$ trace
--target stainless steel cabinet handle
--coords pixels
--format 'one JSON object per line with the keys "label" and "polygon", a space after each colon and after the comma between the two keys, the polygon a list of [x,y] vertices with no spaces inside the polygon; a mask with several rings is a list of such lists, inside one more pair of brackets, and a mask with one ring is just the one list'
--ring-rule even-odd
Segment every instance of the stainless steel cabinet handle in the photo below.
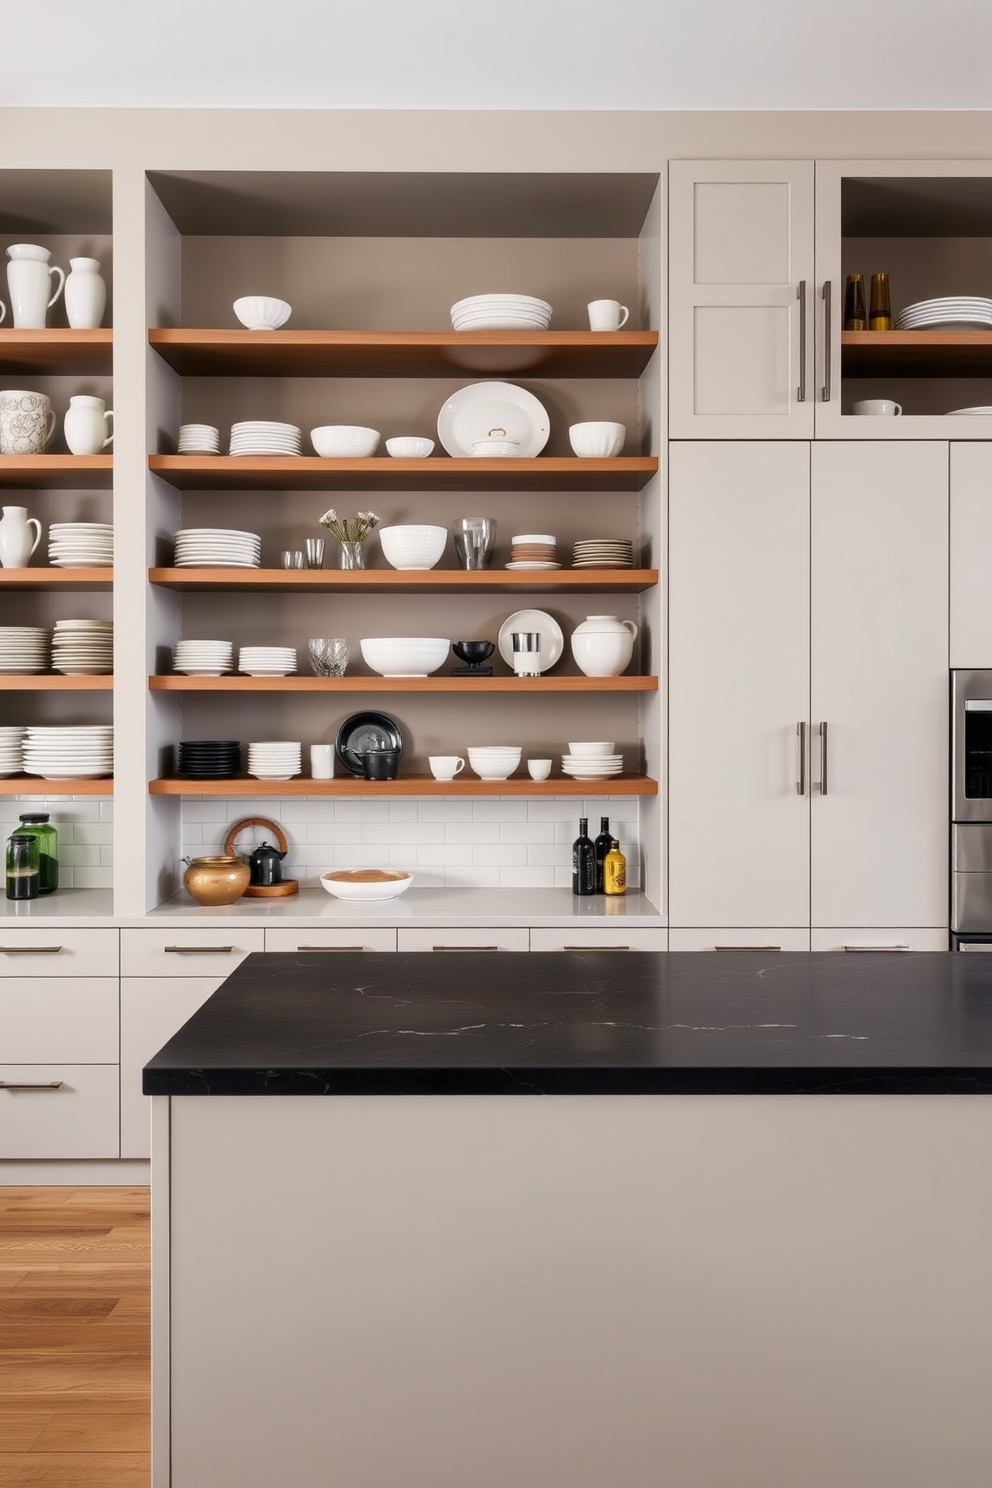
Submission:
{"label": "stainless steel cabinet handle", "polygon": [[62,945],[38,946],[0,945],[0,953],[7,954],[59,954],[64,949]]}
{"label": "stainless steel cabinet handle", "polygon": [[297,945],[297,952],[362,952],[365,948],[361,945]]}
{"label": "stainless steel cabinet handle", "polygon": [[472,952],[497,952],[500,948],[496,945],[432,945],[432,951],[437,952],[457,952],[461,951]]}
{"label": "stainless steel cabinet handle", "polygon": [[821,395],[822,401],[829,402],[831,397],[831,351],[832,339],[831,290],[831,283],[828,279],[823,285],[824,319],[824,383]]}
{"label": "stainless steel cabinet handle", "polygon": [[819,724],[820,740],[820,780],[819,789],[821,796],[826,796],[828,792],[828,724],[824,721]]}
{"label": "stainless steel cabinet handle", "polygon": [[49,1082],[29,1083],[0,1081],[0,1088],[12,1091],[30,1091],[59,1090],[63,1085],[63,1080]]}
{"label": "stainless steel cabinet handle", "polygon": [[862,944],[846,944],[842,947],[845,953],[899,952],[911,952],[911,947],[907,944],[876,945]]}
{"label": "stainless steel cabinet handle", "polygon": [[782,948],[780,945],[718,945],[713,948],[717,952],[781,952]]}
{"label": "stainless steel cabinet handle", "polygon": [[799,384],[797,392],[797,402],[804,402],[806,398],[807,325],[807,283],[803,279],[798,285],[797,293],[800,307],[799,312]]}
{"label": "stainless steel cabinet handle", "polygon": [[165,953],[188,954],[231,954],[235,948],[231,945],[192,946],[170,945],[163,948]]}
{"label": "stainless steel cabinet handle", "polygon": [[565,951],[630,951],[630,945],[608,945],[604,944],[578,945],[570,945],[566,944],[561,948]]}
{"label": "stainless steel cabinet handle", "polygon": [[805,721],[799,721],[796,727],[799,744],[799,772],[796,787],[797,794],[805,796],[807,788],[807,725]]}

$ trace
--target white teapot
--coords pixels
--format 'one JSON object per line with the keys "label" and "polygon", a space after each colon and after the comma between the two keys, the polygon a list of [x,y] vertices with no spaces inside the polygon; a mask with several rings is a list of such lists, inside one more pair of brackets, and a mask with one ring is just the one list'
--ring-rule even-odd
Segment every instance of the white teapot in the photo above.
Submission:
{"label": "white teapot", "polygon": [[616,615],[590,615],[578,626],[571,636],[572,653],[578,667],[587,676],[618,676],[625,671],[632,658],[634,640],[638,633],[638,626],[631,620],[620,620]]}

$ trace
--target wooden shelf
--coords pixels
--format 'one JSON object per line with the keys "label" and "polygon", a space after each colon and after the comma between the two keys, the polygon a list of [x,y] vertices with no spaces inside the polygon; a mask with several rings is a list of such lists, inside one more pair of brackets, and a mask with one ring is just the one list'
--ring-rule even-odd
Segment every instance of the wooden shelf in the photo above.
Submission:
{"label": "wooden shelf", "polygon": [[964,331],[846,332],[842,333],[842,368],[844,376],[925,378],[936,377],[992,377],[992,331]]}
{"label": "wooden shelf", "polygon": [[83,330],[52,328],[29,330],[0,327],[0,367],[5,375],[22,373],[31,374],[77,375],[112,374],[113,333],[110,328]]}
{"label": "wooden shelf", "polygon": [[90,691],[113,691],[114,677],[108,674],[98,675],[68,675],[48,673],[40,674],[0,674],[0,691],[63,691],[67,692]]}
{"label": "wooden shelf", "polygon": [[[653,457],[623,457],[593,460],[570,457],[541,457],[526,459],[457,459],[437,456],[424,460],[406,460],[377,457],[369,459],[323,459],[315,457],[254,457],[153,455],[149,457],[149,469],[179,490],[394,491],[401,494],[412,490],[497,492],[511,489],[537,491],[640,491],[658,471],[659,461]],[[37,460],[61,457],[33,457]]]}
{"label": "wooden shelf", "polygon": [[348,676],[340,678],[326,678],[313,676],[257,677],[246,676],[194,677],[179,675],[154,675],[149,678],[149,689],[158,692],[203,692],[219,694],[249,692],[312,693],[324,696],[346,693],[456,693],[472,695],[546,693],[657,692],[659,679],[655,676],[625,675],[617,677],[589,677],[582,675],[548,676],[521,678],[510,675],[477,678],[455,677],[439,673],[425,678],[392,678],[376,676]]}
{"label": "wooden shelf", "polygon": [[40,568],[0,569],[0,589],[23,590],[72,589],[111,590],[113,586],[113,571],[111,567],[88,568],[76,568],[38,567]]}
{"label": "wooden shelf", "polygon": [[501,376],[524,373],[558,377],[637,378],[659,345],[657,331],[591,332],[587,331],[393,332],[361,332],[318,330],[282,330],[273,332],[180,328],[149,330],[149,344],[182,375],[325,377],[380,377]]}
{"label": "wooden shelf", "polygon": [[400,796],[523,797],[657,796],[658,782],[643,775],[621,775],[604,780],[578,781],[561,775],[542,782],[517,777],[502,781],[483,781],[476,778],[464,779],[464,773],[452,781],[437,781],[431,776],[402,776],[392,782],[370,782],[351,776],[338,776],[329,781],[298,777],[283,782],[258,780],[244,776],[219,780],[194,780],[169,777],[151,780],[148,792],[153,795],[231,797],[367,796],[382,797]]}
{"label": "wooden shelf", "polygon": [[47,779],[37,776],[20,775],[0,779],[0,796],[112,796],[114,792],[114,783],[111,777],[77,779]]}
{"label": "wooden shelf", "polygon": [[111,488],[114,458],[109,455],[79,456],[65,454],[61,455],[36,455],[30,456],[0,455],[0,485],[12,487],[66,489],[82,487],[91,488]]}
{"label": "wooden shelf", "polygon": [[580,593],[643,592],[657,585],[659,576],[655,569],[570,569],[520,572],[501,569],[478,571],[435,569],[425,571],[365,570],[309,570],[200,568],[163,568],[151,568],[148,579],[154,585],[181,591],[299,591],[311,593],[439,593],[443,594],[561,592]]}

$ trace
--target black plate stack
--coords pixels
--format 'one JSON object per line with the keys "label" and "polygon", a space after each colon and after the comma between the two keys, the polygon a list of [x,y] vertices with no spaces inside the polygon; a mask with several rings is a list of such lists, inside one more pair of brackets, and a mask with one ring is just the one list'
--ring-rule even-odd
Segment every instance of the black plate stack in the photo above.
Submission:
{"label": "black plate stack", "polygon": [[177,761],[177,774],[191,779],[211,779],[232,777],[238,775],[241,769],[241,742],[222,740],[181,741],[176,747]]}

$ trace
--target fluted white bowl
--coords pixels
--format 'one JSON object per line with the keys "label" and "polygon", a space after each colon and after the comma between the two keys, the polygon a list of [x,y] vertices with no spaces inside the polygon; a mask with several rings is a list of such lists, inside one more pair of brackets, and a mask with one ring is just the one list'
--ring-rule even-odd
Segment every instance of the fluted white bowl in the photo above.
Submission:
{"label": "fluted white bowl", "polygon": [[394,458],[428,458],[435,448],[435,441],[426,437],[404,436],[396,436],[386,440],[385,446],[388,454]]}
{"label": "fluted white bowl", "polygon": [[391,677],[427,676],[437,670],[445,662],[451,642],[445,638],[405,637],[361,638],[360,645],[363,658],[370,668],[381,675]]}
{"label": "fluted white bowl", "polygon": [[581,458],[612,458],[619,454],[623,447],[626,436],[626,427],[620,423],[605,421],[588,421],[569,426],[569,439],[574,454]]}
{"label": "fluted white bowl", "polygon": [[310,438],[318,456],[325,458],[367,458],[375,453],[381,437],[379,431],[361,426],[320,426],[310,431]]}
{"label": "fluted white bowl", "polygon": [[286,323],[293,311],[290,304],[280,299],[266,296],[247,296],[237,299],[233,304],[234,312],[239,321],[249,330],[276,330]]}

